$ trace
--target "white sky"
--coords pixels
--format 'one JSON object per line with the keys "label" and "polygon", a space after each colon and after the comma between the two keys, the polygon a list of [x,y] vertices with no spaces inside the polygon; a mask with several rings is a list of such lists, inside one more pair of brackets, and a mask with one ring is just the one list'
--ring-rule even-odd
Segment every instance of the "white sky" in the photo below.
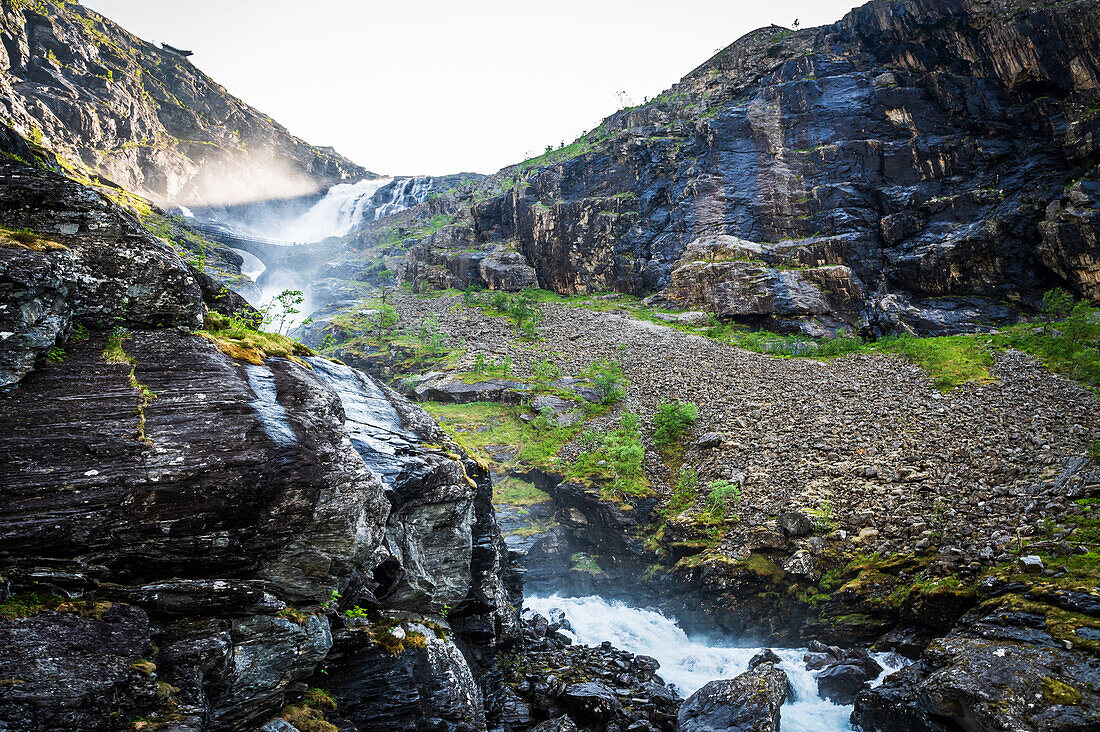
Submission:
{"label": "white sky", "polygon": [[358,0],[84,0],[85,5],[107,16],[141,38],[194,50],[192,62],[233,93],[314,145],[329,145],[373,172],[404,175],[494,171],[564,141],[568,142],[620,107],[616,92],[624,89],[635,103],[657,94],[744,33],[771,23],[789,27],[797,17],[804,27],[837,21],[859,0],[557,0],[549,3],[526,0]]}

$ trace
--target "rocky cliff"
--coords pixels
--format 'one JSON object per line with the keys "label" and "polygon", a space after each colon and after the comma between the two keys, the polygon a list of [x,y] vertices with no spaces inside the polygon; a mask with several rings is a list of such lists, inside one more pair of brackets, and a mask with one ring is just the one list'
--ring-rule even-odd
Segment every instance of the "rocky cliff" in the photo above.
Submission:
{"label": "rocky cliff", "polygon": [[432,717],[457,729],[478,729],[500,712],[493,680],[498,651],[519,639],[514,592],[505,587],[507,556],[494,516],[487,472],[455,446],[421,410],[354,369],[304,354],[269,357],[197,329],[244,305],[215,290],[204,302],[202,278],[175,251],[98,193],[41,168],[8,161],[0,173],[6,228],[0,259],[6,394],[0,400],[0,638],[0,726],[11,730],[256,729],[275,716],[321,718],[325,706],[302,696],[308,684],[355,689],[356,703],[340,711],[362,729],[413,728]]}
{"label": "rocky cliff", "polygon": [[[1014,309],[1034,309],[1039,294],[1057,284],[1097,300],[1097,217],[1100,105],[1100,5],[1089,0],[1060,3],[972,0],[875,0],[833,25],[797,31],[765,27],[734,42],[655,99],[614,114],[573,143],[502,171],[481,185],[434,203],[424,218],[451,215],[454,227],[425,233],[406,227],[404,274],[419,287],[478,285],[517,289],[532,281],[565,295],[608,290],[644,295],[674,307],[702,308],[728,319],[814,335],[856,330],[872,336],[897,331],[952,332],[1012,320]],[[525,267],[505,279],[481,271],[480,261],[504,253]],[[359,243],[386,248],[388,222],[362,233]]]}
{"label": "rocky cliff", "polygon": [[[198,69],[175,49],[155,46],[131,35],[112,21],[76,3],[51,0],[4,0],[0,5],[0,120],[32,144],[42,154],[56,154],[64,167],[81,174],[97,175],[160,203],[218,205],[289,198],[316,193],[338,183],[375,176],[329,149],[310,146],[262,113],[239,101]],[[26,151],[6,144],[3,151],[26,157]]]}

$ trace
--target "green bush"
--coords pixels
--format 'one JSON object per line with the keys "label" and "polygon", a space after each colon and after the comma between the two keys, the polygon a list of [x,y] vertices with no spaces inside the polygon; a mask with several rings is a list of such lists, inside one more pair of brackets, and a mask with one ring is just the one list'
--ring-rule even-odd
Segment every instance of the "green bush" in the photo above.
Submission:
{"label": "green bush", "polygon": [[582,449],[567,477],[592,485],[599,485],[603,497],[645,496],[649,494],[648,483],[643,472],[644,446],[641,436],[638,416],[628,412],[622,415],[618,428],[597,432],[585,432],[580,439]]}
{"label": "green bush", "polygon": [[625,394],[625,381],[621,365],[613,361],[596,361],[582,374],[591,379],[600,397],[600,404],[609,405],[618,402]]}
{"label": "green bush", "polygon": [[658,445],[667,446],[678,442],[698,418],[698,408],[694,402],[666,401],[660,405],[654,418],[654,440]]}
{"label": "green bush", "polygon": [[534,363],[532,367],[532,372],[535,379],[539,381],[543,381],[547,382],[556,380],[562,376],[562,372],[560,368],[548,360],[539,360]]}
{"label": "green bush", "polygon": [[715,479],[708,484],[709,491],[707,500],[708,504],[708,512],[714,520],[723,520],[731,507],[741,499],[740,490],[740,484],[723,479]]}
{"label": "green bush", "polygon": [[1059,287],[1050,290],[1045,293],[1042,299],[1042,312],[1046,315],[1052,318],[1062,318],[1069,314],[1074,304],[1073,298],[1063,289]]}

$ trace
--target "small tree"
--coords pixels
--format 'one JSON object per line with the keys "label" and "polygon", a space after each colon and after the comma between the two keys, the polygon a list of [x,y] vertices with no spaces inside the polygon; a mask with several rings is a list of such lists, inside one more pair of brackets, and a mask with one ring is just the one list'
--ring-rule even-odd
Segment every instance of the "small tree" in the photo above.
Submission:
{"label": "small tree", "polygon": [[1062,288],[1058,287],[1047,291],[1043,296],[1042,301],[1042,313],[1053,319],[1058,319],[1063,318],[1070,312],[1073,307],[1074,302],[1072,296]]}
{"label": "small tree", "polygon": [[281,334],[288,320],[292,321],[293,317],[301,312],[299,307],[304,301],[304,293],[300,290],[287,289],[278,294],[264,309],[263,323],[277,323],[276,332]]}

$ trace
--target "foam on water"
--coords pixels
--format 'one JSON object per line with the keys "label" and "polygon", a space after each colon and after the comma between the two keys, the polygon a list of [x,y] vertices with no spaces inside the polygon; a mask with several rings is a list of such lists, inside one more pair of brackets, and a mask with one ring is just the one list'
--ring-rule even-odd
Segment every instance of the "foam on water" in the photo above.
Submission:
{"label": "foam on water", "polygon": [[[525,608],[546,616],[554,608],[562,609],[571,624],[575,641],[587,645],[597,645],[608,640],[617,648],[657,659],[660,664],[659,675],[686,698],[711,680],[732,678],[747,670],[749,660],[763,649],[759,647],[739,647],[730,639],[715,640],[689,637],[675,621],[656,611],[636,608],[623,603],[594,596],[572,598],[553,596],[525,598]],[[781,723],[784,732],[849,732],[853,729],[849,721],[852,707],[833,703],[818,696],[816,679],[802,661],[806,649],[773,648],[782,660],[781,669],[785,670],[796,697],[782,706]],[[903,660],[890,654],[874,654],[885,669],[875,684],[903,665]]]}

